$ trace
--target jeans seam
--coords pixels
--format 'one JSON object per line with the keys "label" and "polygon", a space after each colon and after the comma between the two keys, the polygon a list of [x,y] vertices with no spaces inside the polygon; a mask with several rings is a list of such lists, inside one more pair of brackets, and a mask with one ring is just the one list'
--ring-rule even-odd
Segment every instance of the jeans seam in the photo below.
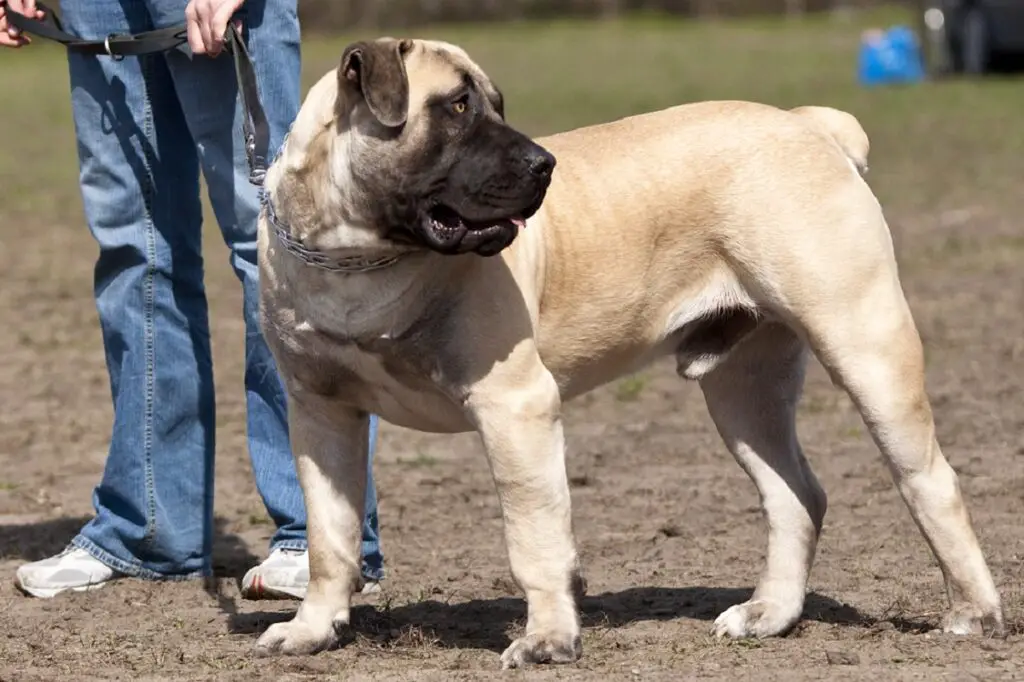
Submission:
{"label": "jeans seam", "polygon": [[[144,288],[145,390],[143,455],[145,464],[146,527],[142,545],[150,547],[157,533],[156,515],[155,486],[152,455],[155,388],[155,285],[156,260],[155,227],[152,213],[153,169],[153,160],[146,141],[153,136],[153,113],[149,94],[145,91],[143,99],[144,140],[141,149],[147,177],[142,192],[145,209],[146,251],[147,264],[143,284]],[[152,61],[145,56],[140,56],[140,67],[143,77],[144,89],[151,69]]]}

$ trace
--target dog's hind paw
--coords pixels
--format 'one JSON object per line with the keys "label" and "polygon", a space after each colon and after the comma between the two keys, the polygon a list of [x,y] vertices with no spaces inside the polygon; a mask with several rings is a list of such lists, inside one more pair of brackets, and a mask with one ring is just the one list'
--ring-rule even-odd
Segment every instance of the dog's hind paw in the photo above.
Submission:
{"label": "dog's hind paw", "polygon": [[789,608],[774,602],[758,599],[735,605],[723,612],[714,622],[714,633],[716,637],[728,636],[734,638],[758,638],[776,636],[789,630],[798,620],[802,610],[802,604],[797,604],[795,608]]}
{"label": "dog's hind paw", "polygon": [[561,664],[577,662],[582,654],[582,645],[580,635],[534,634],[525,636],[514,641],[503,653],[501,657],[501,665],[502,669],[524,668],[532,664],[547,663],[556,663]]}
{"label": "dog's hind paw", "polygon": [[303,655],[316,653],[334,647],[339,642],[338,629],[348,628],[345,624],[335,627],[328,627],[326,631],[319,631],[297,618],[291,621],[271,625],[258,640],[255,646],[254,653],[258,656],[289,655]]}
{"label": "dog's hind paw", "polygon": [[1007,635],[1001,607],[994,607],[983,613],[981,609],[969,606],[959,606],[952,609],[945,617],[942,624],[942,632],[949,634],[965,636],[970,635],[982,635],[992,637],[1001,638]]}

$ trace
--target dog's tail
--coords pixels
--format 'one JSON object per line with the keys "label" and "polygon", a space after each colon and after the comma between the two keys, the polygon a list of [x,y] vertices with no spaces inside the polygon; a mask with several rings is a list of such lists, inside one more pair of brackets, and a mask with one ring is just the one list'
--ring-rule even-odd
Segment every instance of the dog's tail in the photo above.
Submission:
{"label": "dog's tail", "polygon": [[862,176],[868,172],[868,156],[870,144],[867,134],[857,119],[851,114],[834,108],[821,106],[800,106],[789,111],[808,120],[822,132],[834,139]]}

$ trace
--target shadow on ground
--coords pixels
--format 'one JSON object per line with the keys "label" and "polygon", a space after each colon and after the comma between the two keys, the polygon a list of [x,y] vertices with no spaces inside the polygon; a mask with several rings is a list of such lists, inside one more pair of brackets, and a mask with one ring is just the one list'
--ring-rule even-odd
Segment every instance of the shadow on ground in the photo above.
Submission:
{"label": "shadow on ground", "polygon": [[[63,517],[18,524],[0,524],[0,560],[36,561],[60,553],[91,517]],[[237,535],[226,533],[227,521],[222,518],[215,518],[213,566],[215,577],[241,577],[248,568],[259,561]]]}
{"label": "shadow on ground", "polygon": [[[415,640],[432,643],[440,647],[460,649],[480,649],[499,652],[510,644],[509,629],[526,621],[525,600],[508,597],[452,604],[431,600],[391,608],[357,607],[352,610],[353,637],[365,637],[381,643],[408,644]],[[712,621],[724,610],[751,597],[753,590],[746,588],[688,587],[684,588],[653,588],[647,587],[585,597],[582,604],[583,626],[594,628],[620,628],[635,622],[672,620],[682,618]],[[898,630],[918,632],[930,629],[929,624],[898,618],[874,618],[853,607],[817,593],[810,593],[805,603],[803,619],[835,625],[869,628],[886,621]],[[271,624],[290,620],[294,613],[256,612],[229,616],[229,630],[234,634],[260,634]]]}
{"label": "shadow on ground", "polygon": [[88,517],[63,517],[19,524],[0,524],[0,560],[11,560],[36,561],[53,555],[60,552],[89,519]]}

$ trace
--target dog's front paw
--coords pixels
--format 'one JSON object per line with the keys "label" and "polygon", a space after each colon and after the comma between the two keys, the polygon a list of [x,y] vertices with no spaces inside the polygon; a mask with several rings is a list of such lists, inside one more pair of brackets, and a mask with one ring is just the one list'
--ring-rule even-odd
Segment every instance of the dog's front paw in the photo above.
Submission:
{"label": "dog's front paw", "polygon": [[270,626],[258,640],[255,647],[255,653],[259,656],[286,655],[299,655],[312,654],[331,648],[337,644],[339,640],[337,628],[332,625],[325,629],[316,629],[296,618],[288,622],[274,624]]}
{"label": "dog's front paw", "polygon": [[781,634],[789,630],[799,619],[802,609],[802,604],[797,604],[791,608],[781,604],[761,599],[757,599],[732,606],[721,614],[714,622],[714,634],[718,637],[728,636],[734,638],[769,637]]}
{"label": "dog's front paw", "polygon": [[531,634],[515,640],[503,653],[501,657],[501,669],[523,668],[532,664],[547,663],[557,663],[561,664],[577,662],[582,654],[582,646],[580,634],[569,635],[551,634]]}
{"label": "dog's front paw", "polygon": [[952,608],[943,619],[942,632],[957,635],[982,635],[1000,638],[1006,636],[1006,631],[1002,609],[998,606],[985,610],[967,605]]}

